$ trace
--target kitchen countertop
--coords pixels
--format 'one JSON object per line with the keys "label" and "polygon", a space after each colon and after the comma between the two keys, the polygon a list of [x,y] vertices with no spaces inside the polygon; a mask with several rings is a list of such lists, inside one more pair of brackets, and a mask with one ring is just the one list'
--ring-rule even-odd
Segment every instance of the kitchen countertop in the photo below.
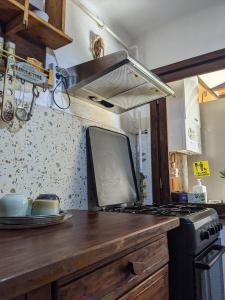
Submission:
{"label": "kitchen countertop", "polygon": [[178,226],[179,226],[179,219],[175,217],[157,217],[153,216],[102,212],[98,212],[78,211],[74,210],[72,219],[63,224],[58,225],[46,228],[20,230],[0,231],[0,291],[1,299],[9,299],[28,292],[72,273],[89,267],[103,260],[132,248],[136,245],[145,242]]}

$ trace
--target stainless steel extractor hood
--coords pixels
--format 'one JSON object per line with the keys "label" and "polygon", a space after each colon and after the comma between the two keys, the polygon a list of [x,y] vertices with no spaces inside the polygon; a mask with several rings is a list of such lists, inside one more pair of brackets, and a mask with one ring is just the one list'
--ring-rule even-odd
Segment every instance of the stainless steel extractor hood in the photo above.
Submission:
{"label": "stainless steel extractor hood", "polygon": [[126,51],[120,51],[95,60],[90,61],[67,69],[69,75],[66,81],[68,90],[71,95],[108,110],[119,114],[157,99],[171,95],[174,95],[174,91],[169,86],[165,84],[155,75],[133,58],[128,55]]}

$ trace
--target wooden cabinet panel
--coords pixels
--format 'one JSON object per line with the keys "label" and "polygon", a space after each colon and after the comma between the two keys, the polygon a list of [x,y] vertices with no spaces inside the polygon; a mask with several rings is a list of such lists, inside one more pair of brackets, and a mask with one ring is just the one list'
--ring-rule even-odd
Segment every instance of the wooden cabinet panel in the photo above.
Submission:
{"label": "wooden cabinet panel", "polygon": [[33,291],[28,294],[27,293],[26,300],[51,300],[51,285],[47,285],[43,287],[42,287],[39,289],[37,289]]}
{"label": "wooden cabinet panel", "polygon": [[12,299],[13,300],[51,300],[51,285],[47,285],[35,290],[34,290],[27,294],[26,295],[17,297]]}
{"label": "wooden cabinet panel", "polygon": [[125,295],[122,297],[118,299],[122,300],[169,300],[169,294],[168,273],[168,266],[167,266],[162,269],[136,287]]}
{"label": "wooden cabinet panel", "polygon": [[66,0],[46,0],[45,3],[45,9],[46,11],[49,16],[49,23],[56,27],[57,28],[63,31],[65,31],[65,20],[66,4]]}
{"label": "wooden cabinet panel", "polygon": [[116,299],[123,294],[144,280],[152,274],[168,263],[168,255],[167,236],[161,236],[160,238],[152,243],[129,254],[79,279],[59,288],[58,295],[60,300],[68,300],[105,299],[109,300]]}

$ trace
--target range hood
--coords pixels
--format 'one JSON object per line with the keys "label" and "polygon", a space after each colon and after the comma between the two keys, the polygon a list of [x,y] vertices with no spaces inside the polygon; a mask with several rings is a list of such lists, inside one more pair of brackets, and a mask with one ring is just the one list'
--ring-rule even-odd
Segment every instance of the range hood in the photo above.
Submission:
{"label": "range hood", "polygon": [[155,75],[133,58],[128,55],[126,51],[121,51],[93,60],[89,61],[79,65],[67,69],[69,75],[66,80],[67,89],[71,96],[76,97],[110,111],[119,114],[163,97],[174,95],[174,91],[160,80],[160,78]]}

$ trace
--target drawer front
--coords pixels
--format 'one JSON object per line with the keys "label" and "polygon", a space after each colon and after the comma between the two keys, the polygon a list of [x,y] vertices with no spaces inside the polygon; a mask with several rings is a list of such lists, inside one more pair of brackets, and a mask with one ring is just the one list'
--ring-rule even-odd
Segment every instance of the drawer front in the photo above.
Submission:
{"label": "drawer front", "polygon": [[10,300],[13,300],[46,300],[51,300],[51,284],[44,286],[38,289],[34,290],[23,296],[17,297]]}
{"label": "drawer front", "polygon": [[139,285],[129,292],[124,296],[118,299],[123,300],[169,300],[169,294],[168,273],[168,266],[167,266],[158,271],[157,273],[150,277]]}
{"label": "drawer front", "polygon": [[148,245],[133,252],[105,266],[98,269],[87,275],[59,288],[58,293],[58,300],[64,300],[106,299],[108,300],[117,298],[144,280],[163,266],[168,263],[168,252],[167,237],[163,235],[162,237]]}

